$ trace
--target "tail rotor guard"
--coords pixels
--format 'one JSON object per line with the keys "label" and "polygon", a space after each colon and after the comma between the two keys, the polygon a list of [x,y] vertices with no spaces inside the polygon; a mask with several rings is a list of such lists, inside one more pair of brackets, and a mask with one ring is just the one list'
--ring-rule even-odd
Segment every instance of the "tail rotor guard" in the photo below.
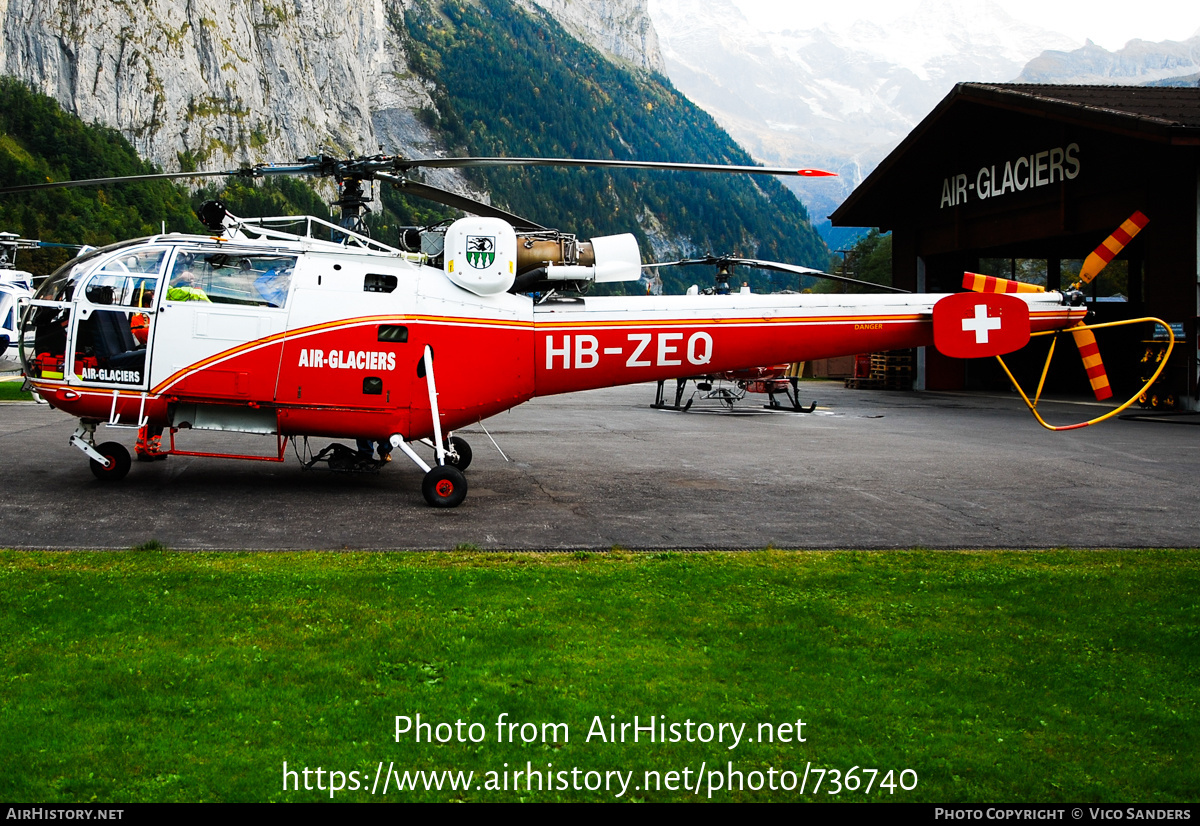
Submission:
{"label": "tail rotor guard", "polygon": [[[1099,354],[1093,330],[1151,322],[1163,327],[1167,333],[1167,347],[1153,374],[1124,403],[1100,416],[1084,422],[1062,426],[1054,426],[1047,423],[1038,412],[1037,404],[1054,351],[1053,341],[1049,351],[1035,397],[1031,400],[1006,364],[1001,356],[996,357],[1002,368],[1038,422],[1047,429],[1053,431],[1062,431],[1078,429],[1102,422],[1119,414],[1135,403],[1158,379],[1165,367],[1176,341],[1173,331],[1165,321],[1151,316],[1093,325],[1080,325],[1069,330],[1079,347],[1094,390],[1100,399],[1101,388],[1093,374],[1095,367],[1089,365],[1089,352],[1095,357],[1090,365],[1098,365],[1099,375],[1103,390],[1107,391],[1106,399],[1112,396],[1103,367],[1099,360]],[[1049,335],[1056,336],[1062,331],[1046,331],[1032,336]]]}

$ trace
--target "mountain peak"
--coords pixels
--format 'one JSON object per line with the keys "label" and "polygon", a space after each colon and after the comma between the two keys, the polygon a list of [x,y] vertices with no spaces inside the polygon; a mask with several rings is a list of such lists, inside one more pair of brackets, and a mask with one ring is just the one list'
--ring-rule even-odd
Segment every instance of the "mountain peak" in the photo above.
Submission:
{"label": "mountain peak", "polygon": [[1120,50],[1112,52],[1088,40],[1083,47],[1070,51],[1047,50],[1028,62],[1015,82],[1055,84],[1139,85],[1192,75],[1200,71],[1200,33],[1185,42],[1169,41],[1154,43],[1138,39],[1131,40]]}

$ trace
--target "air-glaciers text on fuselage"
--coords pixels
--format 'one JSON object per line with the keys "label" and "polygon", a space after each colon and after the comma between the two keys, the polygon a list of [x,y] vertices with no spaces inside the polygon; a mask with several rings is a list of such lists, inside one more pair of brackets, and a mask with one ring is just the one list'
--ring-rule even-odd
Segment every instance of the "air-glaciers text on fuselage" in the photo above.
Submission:
{"label": "air-glaciers text on fuselage", "polygon": [[139,384],[141,380],[141,372],[136,370],[129,370],[89,367],[84,367],[80,372],[80,378],[86,381],[92,381],[108,383]]}
{"label": "air-glaciers text on fuselage", "polygon": [[306,367],[340,369],[352,369],[378,371],[390,371],[395,369],[395,354],[391,352],[375,351],[345,351],[335,350],[327,352],[317,349],[305,348],[300,350],[298,367]]}

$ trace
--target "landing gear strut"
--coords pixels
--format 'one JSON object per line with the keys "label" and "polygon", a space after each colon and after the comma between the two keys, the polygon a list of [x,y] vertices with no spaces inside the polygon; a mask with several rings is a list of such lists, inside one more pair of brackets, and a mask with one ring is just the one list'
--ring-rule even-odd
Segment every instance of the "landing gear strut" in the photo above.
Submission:
{"label": "landing gear strut", "polygon": [[464,501],[468,490],[467,480],[462,472],[470,463],[472,456],[471,450],[466,441],[454,436],[443,440],[433,367],[432,349],[427,344],[423,356],[424,375],[427,383],[434,433],[433,445],[436,456],[436,466],[430,467],[416,454],[407,440],[400,434],[394,434],[390,440],[393,446],[403,451],[425,474],[422,483],[422,495],[431,507],[446,508],[456,507]]}

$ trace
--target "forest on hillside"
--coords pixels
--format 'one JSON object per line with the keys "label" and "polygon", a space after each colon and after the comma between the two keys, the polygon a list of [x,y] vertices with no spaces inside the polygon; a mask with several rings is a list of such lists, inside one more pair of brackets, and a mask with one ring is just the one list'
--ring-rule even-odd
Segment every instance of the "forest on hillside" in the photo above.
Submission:
{"label": "forest on hillside", "polygon": [[[56,100],[33,92],[13,78],[0,78],[0,181],[9,186],[58,181],[155,173],[158,169],[140,159],[129,143],[115,130],[85,123],[61,110]],[[15,232],[26,238],[48,242],[101,246],[118,240],[158,233],[165,223],[171,230],[201,230],[186,192],[166,181],[85,188],[60,188],[0,195],[0,231]],[[45,248],[22,253],[20,265],[36,274],[46,274],[74,254],[62,248]]]}
{"label": "forest on hillside", "polygon": [[[463,154],[589,158],[750,165],[755,162],[704,112],[675,90],[665,78],[624,69],[568,35],[551,19],[498,0],[470,3],[453,1],[413,3],[403,20],[391,21],[398,34],[404,36],[411,66],[434,86],[436,110],[422,113]],[[805,207],[776,178],[764,176],[597,169],[558,169],[541,167],[480,170],[472,173],[500,205],[534,221],[586,236],[634,232],[646,257],[658,248],[676,255],[733,254],[824,268],[829,251],[809,223]],[[661,270],[668,292],[683,292],[688,284],[711,277],[695,271]],[[746,273],[757,289],[796,288],[795,278]]]}

